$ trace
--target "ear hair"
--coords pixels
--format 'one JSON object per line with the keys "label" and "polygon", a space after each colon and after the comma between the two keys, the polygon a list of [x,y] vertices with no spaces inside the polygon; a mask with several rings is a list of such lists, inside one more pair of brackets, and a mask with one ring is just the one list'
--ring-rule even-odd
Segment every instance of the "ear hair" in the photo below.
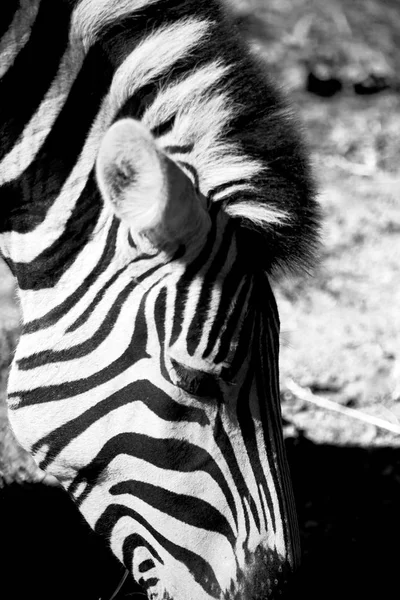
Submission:
{"label": "ear hair", "polygon": [[99,188],[104,199],[110,203],[116,215],[127,224],[133,233],[147,236],[157,247],[172,243],[187,242],[194,237],[203,236],[209,230],[209,218],[188,177],[157,145],[150,132],[140,123],[132,119],[122,119],[113,124],[107,132],[101,144],[96,164],[96,172]]}

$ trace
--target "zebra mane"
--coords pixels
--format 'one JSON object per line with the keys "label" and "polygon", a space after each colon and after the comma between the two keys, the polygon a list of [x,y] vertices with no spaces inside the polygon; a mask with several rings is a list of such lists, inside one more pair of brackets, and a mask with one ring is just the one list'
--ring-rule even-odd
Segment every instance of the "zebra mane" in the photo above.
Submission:
{"label": "zebra mane", "polygon": [[227,214],[237,222],[237,230],[251,250],[251,259],[267,270],[308,268],[318,246],[319,215],[309,163],[295,120],[290,109],[266,74],[264,65],[255,59],[240,36],[221,2],[213,0],[81,0],[75,11],[75,22],[79,24],[80,37],[87,48],[97,40],[114,63],[115,71],[111,91],[118,118],[131,116],[140,119],[151,130],[166,153],[179,163],[190,165],[194,171],[200,191],[212,202],[221,203]]}

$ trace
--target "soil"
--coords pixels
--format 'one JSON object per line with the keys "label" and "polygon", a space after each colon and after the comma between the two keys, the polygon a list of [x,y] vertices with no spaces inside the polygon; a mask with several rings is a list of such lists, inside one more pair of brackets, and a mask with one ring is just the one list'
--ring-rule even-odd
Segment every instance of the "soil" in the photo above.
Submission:
{"label": "soil", "polygon": [[[238,24],[249,37],[256,52],[283,86],[288,88],[311,151],[324,215],[321,261],[311,275],[274,282],[282,323],[281,373],[282,407],[287,451],[292,475],[302,539],[303,563],[293,596],[319,599],[398,598],[397,566],[399,562],[400,516],[400,436],[364,421],[362,415],[372,415],[396,426],[400,426],[400,300],[400,94],[396,74],[400,72],[400,6],[393,1],[378,2],[349,0],[321,3],[309,0],[269,0],[233,0]],[[3,388],[8,364],[18,336],[18,310],[13,299],[13,285],[4,265],[0,263],[0,371],[3,375]],[[322,61],[332,76],[341,81],[340,91],[327,99],[306,92],[307,73],[320,71]],[[370,95],[358,95],[356,85],[372,73],[385,77],[386,90]],[[358,418],[318,407],[312,398],[325,398],[358,411]],[[18,506],[19,490],[10,490],[2,496],[3,508]],[[119,577],[118,568],[101,555],[97,564],[109,564],[113,582]],[[32,523],[39,518],[42,503],[29,502]],[[83,575],[89,583],[96,579],[94,560]],[[293,393],[290,383],[294,382],[306,391],[307,400]],[[52,582],[65,579],[65,574],[53,565]],[[128,581],[118,597],[127,597],[132,588]],[[14,535],[10,543],[26,544],[26,538]],[[74,553],[72,540],[63,545]],[[111,584],[101,578],[102,586]]]}

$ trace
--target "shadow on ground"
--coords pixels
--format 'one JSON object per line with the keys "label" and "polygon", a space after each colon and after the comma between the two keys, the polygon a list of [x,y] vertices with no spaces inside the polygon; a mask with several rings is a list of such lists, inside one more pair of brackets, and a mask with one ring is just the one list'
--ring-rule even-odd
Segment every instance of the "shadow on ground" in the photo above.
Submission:
{"label": "shadow on ground", "polygon": [[[335,599],[352,600],[375,598],[398,598],[399,543],[400,539],[400,450],[392,448],[377,448],[341,447],[315,444],[302,436],[285,441],[292,473],[303,544],[303,565],[295,586],[295,597],[319,600]],[[82,521],[77,510],[63,491],[32,486],[26,489],[10,488],[0,493],[1,545],[5,555],[2,561],[3,600],[21,600],[25,598],[91,600],[108,599],[123,573],[122,569],[98,542],[94,535]],[[138,598],[131,583],[127,582],[117,598]]]}
{"label": "shadow on ground", "polygon": [[303,552],[303,564],[300,574],[296,597],[319,600],[362,600],[381,598],[390,599],[399,598],[400,518],[400,449],[390,447],[382,448],[340,447],[331,445],[317,445],[305,438],[287,439],[286,444],[292,475],[301,532]]}
{"label": "shadow on ground", "polygon": [[[109,600],[124,575],[125,570],[107,549],[99,541],[97,537],[83,519],[67,493],[60,489],[36,484],[24,486],[13,485],[0,491],[0,535],[1,569],[0,596],[2,600],[24,600],[28,598],[37,598],[41,600],[100,600]],[[134,585],[130,584],[129,590],[134,591]]]}

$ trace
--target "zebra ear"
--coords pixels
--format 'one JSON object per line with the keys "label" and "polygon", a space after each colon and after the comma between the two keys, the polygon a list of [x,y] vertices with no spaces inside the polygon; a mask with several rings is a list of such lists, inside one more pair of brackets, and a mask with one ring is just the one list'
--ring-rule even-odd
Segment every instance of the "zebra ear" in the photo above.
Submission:
{"label": "zebra ear", "polygon": [[96,170],[98,185],[104,199],[110,202],[116,215],[127,224],[133,233],[145,235],[155,246],[163,246],[172,242],[188,241],[188,237],[206,233],[209,228],[208,216],[195,193],[194,188],[190,180],[176,164],[159,148],[150,132],[140,123],[132,119],[123,119],[113,124],[103,138],[97,159]]}

